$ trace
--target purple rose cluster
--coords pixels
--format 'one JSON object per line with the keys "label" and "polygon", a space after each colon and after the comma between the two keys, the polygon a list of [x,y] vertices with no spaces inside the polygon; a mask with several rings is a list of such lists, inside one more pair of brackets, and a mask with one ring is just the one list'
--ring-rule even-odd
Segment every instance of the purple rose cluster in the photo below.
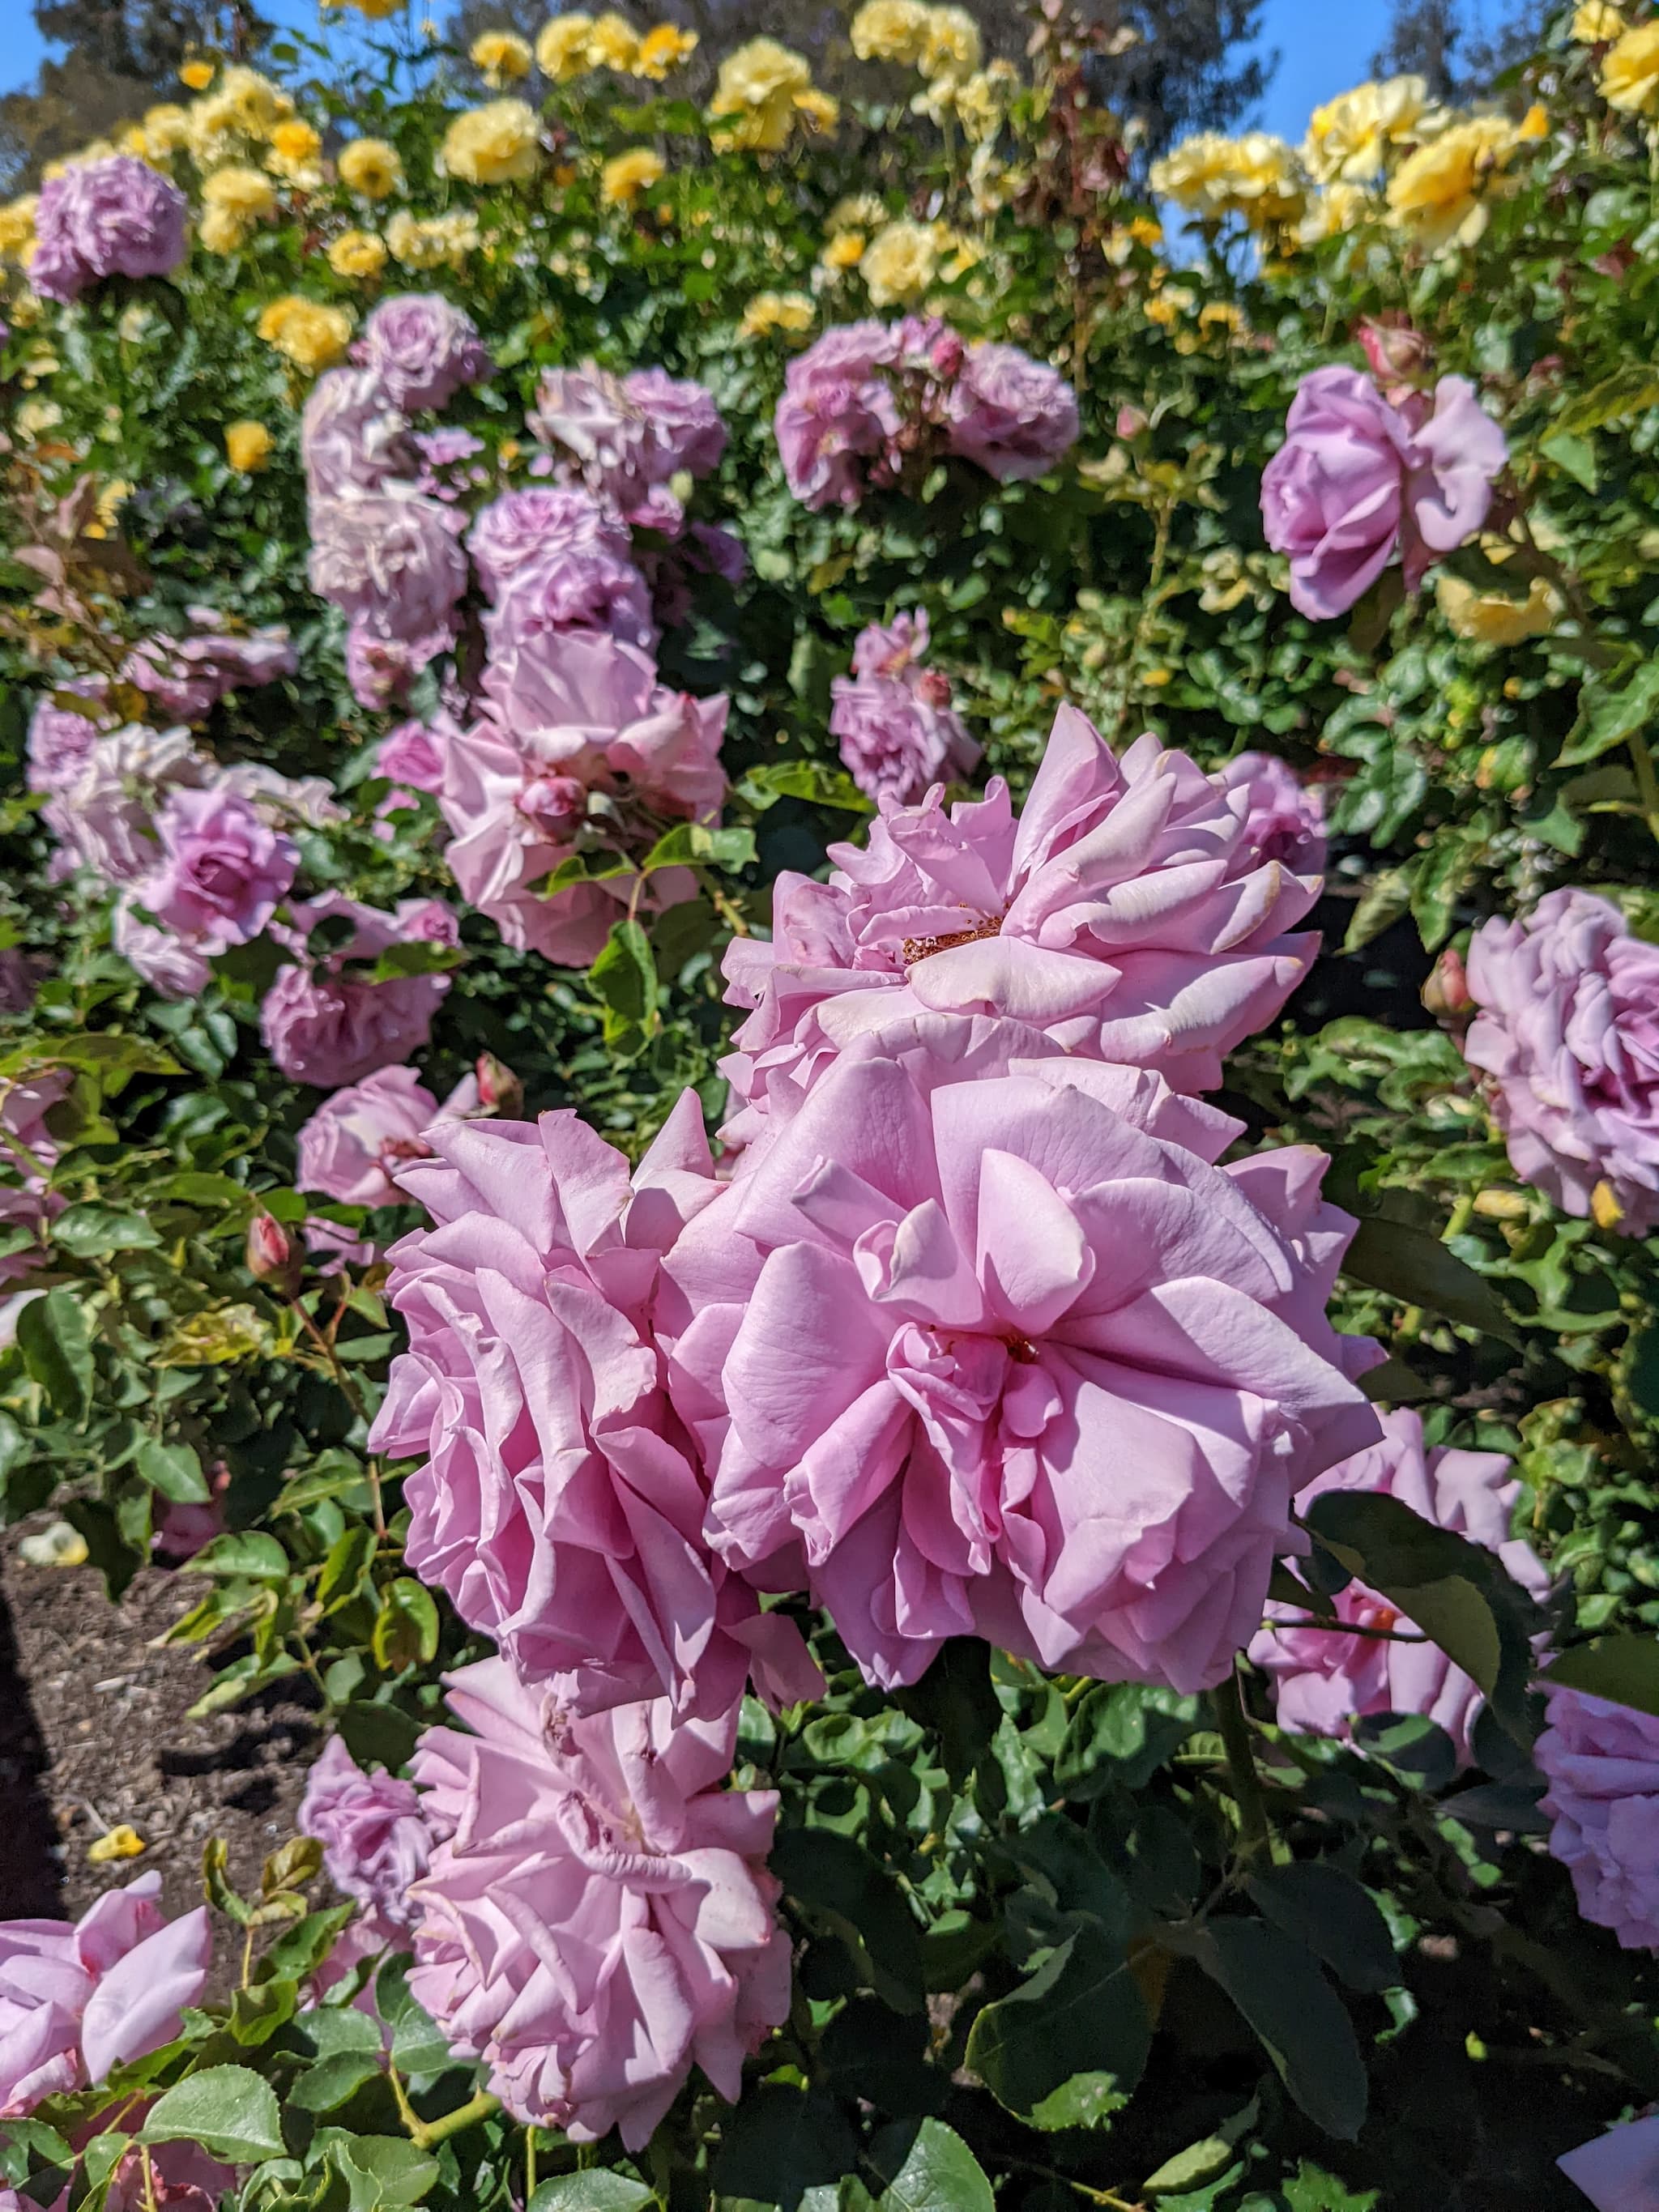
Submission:
{"label": "purple rose cluster", "polygon": [[811,508],[856,506],[868,489],[894,485],[916,467],[948,453],[965,459],[1001,483],[1045,474],[1075,443],[1080,429],[1077,398],[1056,371],[1006,343],[966,342],[943,320],[911,316],[890,325],[867,319],[831,329],[790,364],[775,417],[775,435],[790,489]]}
{"label": "purple rose cluster", "polygon": [[891,626],[870,625],[858,635],[853,653],[853,677],[833,678],[830,732],[837,738],[842,761],[856,785],[871,798],[902,805],[918,799],[933,783],[957,781],[970,774],[981,753],[951,705],[951,681],[942,672],[924,667],[929,635],[927,614],[899,614]]}
{"label": "purple rose cluster", "polygon": [[1415,591],[1428,567],[1479,533],[1490,509],[1494,482],[1506,463],[1507,446],[1503,431],[1482,409],[1474,387],[1462,376],[1442,377],[1431,394],[1395,385],[1387,396],[1370,377],[1352,368],[1332,364],[1304,376],[1289,410],[1284,444],[1264,470],[1260,496],[1267,542],[1290,560],[1290,597],[1298,611],[1316,619],[1328,619],[1351,608],[1398,555],[1407,591]]}
{"label": "purple rose cluster", "polygon": [[35,218],[36,247],[29,269],[30,283],[40,296],[64,303],[74,301],[89,286],[112,275],[137,278],[167,276],[181,262],[185,252],[188,204],[182,191],[144,161],[119,154],[96,161],[73,163],[41,186]]}

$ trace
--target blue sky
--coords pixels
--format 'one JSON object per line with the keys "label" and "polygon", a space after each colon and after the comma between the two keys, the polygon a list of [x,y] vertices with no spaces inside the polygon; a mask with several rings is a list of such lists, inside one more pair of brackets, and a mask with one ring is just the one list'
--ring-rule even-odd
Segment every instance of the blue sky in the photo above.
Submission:
{"label": "blue sky", "polygon": [[[1310,107],[1366,76],[1370,58],[1381,41],[1389,15],[1388,0],[1266,0],[1262,44],[1280,52],[1279,66],[1259,120],[1290,138],[1300,139]],[[35,29],[29,0],[0,0],[0,91],[30,81],[45,50]],[[266,14],[287,23],[315,24],[314,0],[262,0]]]}

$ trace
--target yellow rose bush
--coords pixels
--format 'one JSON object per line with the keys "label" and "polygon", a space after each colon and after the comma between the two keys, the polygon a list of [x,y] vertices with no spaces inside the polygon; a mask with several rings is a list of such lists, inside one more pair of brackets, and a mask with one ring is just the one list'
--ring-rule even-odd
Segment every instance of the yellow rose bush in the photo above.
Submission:
{"label": "yellow rose bush", "polygon": [[1554,2210],[1645,2159],[1659,2075],[1659,51],[1650,9],[1563,5],[1539,54],[1464,103],[1403,75],[1339,89],[1286,137],[1104,109],[1091,62],[1133,26],[1042,10],[1032,40],[951,3],[860,0],[817,32],[720,9],[484,10],[431,32],[418,9],[349,0],[301,34],[228,40],[0,208],[0,1516],[27,1549],[142,1588],[229,1731],[284,1684],[315,1717],[298,1833],[250,1870],[208,1845],[201,1905],[111,1852],[83,1922],[0,1920],[0,2193],[76,2212],[823,2212]]}

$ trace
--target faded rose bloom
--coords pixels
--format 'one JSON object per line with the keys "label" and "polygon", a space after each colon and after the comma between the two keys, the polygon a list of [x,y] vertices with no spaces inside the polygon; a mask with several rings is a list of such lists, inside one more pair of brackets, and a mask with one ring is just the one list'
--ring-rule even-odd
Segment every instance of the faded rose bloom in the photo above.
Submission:
{"label": "faded rose bloom", "polygon": [[1323,1468],[1376,1436],[1376,1417],[1350,1376],[1374,1360],[1376,1346],[1334,1334],[1323,1308],[1354,1224],[1319,1199],[1322,1154],[1270,1152],[1226,1170],[1212,1166],[1242,1126],[1142,1071],[1075,1059],[1016,1022],[902,1014],[847,1053],[667,1252],[654,1319],[676,1407],[696,1434],[712,1474],[707,1534],[724,1559],[764,1589],[809,1588],[869,1680],[889,1687],[918,1680],[948,1638],[972,1635],[1050,1669],[1170,1685],[1188,1693],[1221,1680],[1260,1620],[1274,1554],[1293,1546],[1291,1498]]}
{"label": "faded rose bloom", "polygon": [[[400,724],[382,740],[375,757],[376,773],[414,790],[434,794],[441,787],[444,771],[444,747],[438,730],[414,720]],[[449,725],[441,733],[446,741],[454,727]]]}
{"label": "faded rose bloom", "polygon": [[411,1989],[459,2053],[483,2059],[492,2088],[515,2117],[593,2142],[616,2126],[630,2151],[641,2148],[696,2064],[728,2101],[738,2096],[744,2061],[787,2016],[790,1995],[789,1941],[774,1916],[781,1886],[765,1866],[775,1826],[776,1794],[725,1788],[734,1753],[738,1708],[707,1720],[675,1719],[665,1702],[630,1705],[591,1718],[571,1719],[555,1691],[522,1686],[502,1659],[487,1660],[449,1677],[449,1706],[472,1731],[428,1729],[413,1763],[427,1814],[453,1831],[420,1883]]}
{"label": "faded rose bloom", "polygon": [[583,488],[544,486],[508,492],[480,510],[466,543],[484,590],[494,600],[510,580],[526,567],[558,558],[580,561],[604,555],[617,568],[629,563],[630,541],[627,527]]}
{"label": "faded rose bloom", "polygon": [[169,930],[145,920],[136,907],[130,891],[117,904],[112,921],[112,947],[151,988],[167,999],[180,1000],[198,998],[212,979],[210,960],[204,951]]}
{"label": "faded rose bloom", "polygon": [[298,1829],[324,1844],[325,1866],[337,1889],[359,1904],[383,1942],[401,1938],[419,1919],[420,1909],[409,1893],[427,1869],[432,1842],[413,1784],[384,1771],[368,1773],[356,1765],[341,1736],[334,1735],[311,1766],[298,1814]]}
{"label": "faded rose bloom", "polygon": [[247,799],[210,788],[172,792],[155,819],[161,853],[156,866],[137,883],[133,896],[160,925],[203,952],[217,953],[259,934],[291,884],[298,865],[298,848],[287,834],[270,829]]}
{"label": "faded rose bloom", "polygon": [[790,1698],[811,1694],[816,1674],[786,1619],[760,1614],[751,1591],[727,1576],[702,1541],[704,1489],[684,1431],[668,1407],[647,1313],[661,1251],[717,1189],[696,1098],[688,1091],[631,1177],[625,1158],[567,1111],[536,1122],[450,1121],[427,1129],[432,1158],[404,1164],[398,1179],[434,1222],[393,1247],[389,1298],[408,1325],[410,1348],[394,1360],[387,1395],[374,1427],[374,1449],[424,1462],[404,1480],[409,1567],[446,1593],[464,1621],[492,1638],[526,1679],[568,1675],[564,1701],[580,1711],[660,1693],[682,1714],[718,1714],[740,1696],[745,1674]]}
{"label": "faded rose bloom", "polygon": [[299,663],[286,626],[275,625],[240,636],[226,630],[223,616],[210,607],[198,605],[185,610],[196,629],[182,640],[158,635],[143,641],[128,656],[120,671],[121,679],[150,696],[164,713],[185,721],[202,720],[220,700],[236,690],[260,685],[295,672]]}
{"label": "faded rose bloom", "polygon": [[422,649],[428,659],[453,640],[455,607],[467,589],[467,563],[458,538],[461,518],[436,500],[410,493],[369,495],[312,501],[309,574],[312,588],[375,635]]}
{"label": "faded rose bloom", "polygon": [[73,165],[42,185],[35,216],[36,247],[28,270],[30,285],[40,295],[62,302],[72,301],[93,282],[115,274],[134,278],[168,275],[184,258],[188,204],[178,188],[142,161],[125,155]]}
{"label": "faded rose bloom", "polygon": [[1310,962],[1316,939],[1285,933],[1314,905],[1321,884],[1264,858],[1248,836],[1249,802],[1148,734],[1116,759],[1077,710],[1062,707],[1022,817],[1016,820],[1005,783],[994,779],[984,799],[945,809],[937,787],[918,806],[887,809],[872,827],[866,850],[836,845],[827,884],[784,872],[775,883],[772,939],[737,939],[725,957],[729,1001],[753,1009],[722,1066],[732,1085],[734,1113],[723,1133],[730,1141],[750,1142],[779,1093],[808,1086],[857,1034],[919,1010],[1013,1017],[1085,1056],[1158,1068],[1177,1089],[1198,1091],[1220,1083],[1223,1055],[1277,1014]]}
{"label": "faded rose bloom", "polygon": [[[261,1035],[279,1071],[293,1079],[330,1088],[353,1083],[424,1048],[433,1018],[451,983],[449,974],[441,971],[371,981],[367,971],[380,954],[394,945],[422,939],[452,946],[458,942],[457,924],[448,908],[436,899],[404,901],[392,914],[369,908],[336,892],[293,908],[293,925],[280,933],[299,958],[280,969],[261,1006]],[[337,915],[354,924],[354,933],[344,947],[313,960],[306,951],[307,939],[320,921]],[[356,964],[365,972],[352,974],[347,963]]]}
{"label": "faded rose bloom", "polygon": [[32,1919],[0,1923],[0,2119],[23,2117],[46,2098],[100,2084],[114,2067],[157,2051],[180,2033],[182,2008],[199,2002],[211,1958],[211,1929],[205,1907],[168,1923],[156,1904],[161,1877],[153,1871],[100,1898],[76,1923]]}
{"label": "faded rose bloom", "polygon": [[1489,1101],[1517,1176],[1540,1188],[1563,1210],[1641,1237],[1659,1224],[1659,947],[1634,937],[1613,902],[1578,890],[1548,893],[1529,916],[1507,921],[1493,919],[1474,934],[1467,961],[1467,989],[1478,1011],[1462,1048],[1471,1066],[1486,1074]]}
{"label": "faded rose bloom", "polygon": [[789,489],[810,507],[854,507],[864,495],[869,461],[888,452],[903,422],[889,371],[897,357],[895,334],[889,325],[866,319],[831,329],[789,363],[775,419],[775,434]]}
{"label": "faded rose bloom", "polygon": [[385,300],[372,312],[353,350],[353,359],[376,377],[394,406],[410,412],[444,406],[464,386],[480,383],[493,373],[493,363],[471,317],[440,294],[405,294]]}
{"label": "faded rose bloom", "polygon": [[1245,835],[1263,860],[1279,862],[1295,876],[1323,876],[1327,846],[1322,799],[1316,788],[1303,784],[1284,762],[1273,756],[1245,751],[1224,764],[1214,779],[1223,790],[1243,792],[1248,803]]}
{"label": "faded rose bloom", "polygon": [[574,629],[605,630],[628,644],[650,651],[658,641],[646,580],[634,563],[601,550],[552,551],[514,568],[500,586],[496,604],[483,617],[487,647],[492,665],[513,669],[526,654],[535,659],[558,656],[563,635]]}
{"label": "faded rose bloom", "polygon": [[201,787],[214,779],[215,763],[197,747],[187,729],[157,731],[143,724],[128,724],[100,738],[77,774],[59,784],[41,809],[41,817],[74,865],[84,866],[111,884],[131,884],[155,866],[159,851],[154,820],[170,788]]}
{"label": "faded rose bloom", "polygon": [[295,1186],[343,1202],[378,1207],[399,1203],[404,1195],[392,1178],[410,1161],[432,1156],[423,1134],[439,1116],[438,1103],[410,1066],[386,1067],[332,1095],[302,1127],[297,1139],[299,1158]]}
{"label": "faded rose bloom", "polygon": [[392,403],[380,379],[373,370],[337,368],[324,374],[313,387],[301,416],[301,446],[310,497],[314,501],[327,501],[354,493],[379,493],[392,480],[412,478],[419,463],[405,417]]}
{"label": "faded rose bloom", "polygon": [[1571,1689],[1547,1686],[1548,1725],[1534,1747],[1534,1761],[1551,1785],[1540,1808],[1553,1820],[1548,1849],[1570,1871],[1580,1911],[1589,1921],[1613,1930],[1624,1948],[1659,1949],[1659,1718]]}
{"label": "faded rose bloom", "polygon": [[672,379],[659,369],[638,371],[619,379],[588,362],[574,369],[549,369],[540,380],[536,406],[526,417],[532,434],[552,450],[564,468],[628,520],[676,535],[683,521],[678,502],[666,490],[668,478],[683,470],[697,476],[715,465],[725,445],[725,430],[709,395],[696,383]]}
{"label": "faded rose bloom", "polygon": [[[38,700],[31,717],[27,747],[29,790],[50,794],[72,787],[90,764],[100,735],[112,720],[100,701],[105,686],[103,678],[82,678],[58,687]],[[79,706],[72,703],[78,696],[85,702]]]}
{"label": "faded rose bloom", "polygon": [[1003,483],[1043,475],[1077,442],[1080,426],[1077,399],[1071,387],[1055,370],[1008,343],[981,343],[966,348],[959,374],[951,389],[947,412],[952,449]]}
{"label": "faded rose bloom", "polygon": [[870,625],[860,633],[853,650],[854,678],[832,679],[831,734],[838,738],[842,760],[860,789],[876,799],[901,805],[920,798],[931,784],[966,777],[980,758],[980,750],[949,705],[951,686],[942,672],[921,667],[929,639],[926,611],[899,615],[890,626]]}
{"label": "faded rose bloom", "polygon": [[354,621],[347,629],[346,663],[349,686],[358,703],[372,710],[383,710],[405,702],[416,677],[429,662],[448,648],[453,635],[445,629],[411,641],[383,637],[369,621]]}
{"label": "faded rose bloom", "polygon": [[652,471],[654,482],[683,470],[696,478],[708,475],[718,465],[727,444],[727,431],[710,393],[696,380],[674,379],[659,366],[630,372],[622,381],[629,403],[644,413],[650,425],[653,448]]}
{"label": "faded rose bloom", "polygon": [[1659,2112],[1612,2130],[1557,2159],[1557,2166],[1599,2212],[1652,2212],[1659,2203]]}
{"label": "faded rose bloom", "polygon": [[[1431,1640],[1409,1643],[1331,1632],[1311,1620],[1309,1611],[1274,1601],[1267,1608],[1271,1623],[1249,1644],[1250,1660],[1273,1677],[1279,1725],[1292,1732],[1346,1737],[1356,1717],[1380,1713],[1424,1714],[1446,1729],[1464,1763],[1470,1758],[1469,1730],[1484,1700],[1477,1684]],[[1537,1597],[1548,1588],[1548,1574],[1528,1543],[1510,1535],[1511,1512],[1521,1489],[1506,1455],[1444,1447],[1425,1449],[1420,1416],[1407,1408],[1380,1414],[1382,1440],[1320,1474],[1300,1494],[1300,1505],[1331,1490],[1359,1492],[1395,1497],[1432,1526],[1450,1529],[1494,1552],[1510,1577]],[[1417,1637],[1415,1624],[1365,1585],[1352,1581],[1331,1601],[1338,1621],[1346,1626]]]}
{"label": "faded rose bloom", "polygon": [[1480,531],[1491,503],[1491,486],[1508,458],[1504,434],[1481,409],[1473,386],[1458,376],[1442,379],[1431,398],[1413,392],[1396,407],[1358,369],[1332,365],[1304,376],[1288,414],[1285,444],[1268,463],[1261,483],[1264,527],[1269,545],[1291,558],[1291,600],[1301,612],[1322,620],[1352,607],[1400,550],[1407,589],[1414,589],[1436,556],[1454,550]]}

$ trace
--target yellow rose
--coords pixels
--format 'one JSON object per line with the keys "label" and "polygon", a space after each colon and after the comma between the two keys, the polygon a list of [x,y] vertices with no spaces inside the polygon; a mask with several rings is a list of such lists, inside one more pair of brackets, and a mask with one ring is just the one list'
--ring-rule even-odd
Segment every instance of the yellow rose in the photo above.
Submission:
{"label": "yellow rose", "polygon": [[1203,220],[1219,221],[1230,214],[1239,216],[1254,228],[1288,221],[1301,212],[1303,192],[1292,152],[1285,143],[1267,133],[1252,132],[1236,141],[1217,133],[1198,133],[1152,165],[1150,179],[1153,192],[1172,199]]}
{"label": "yellow rose", "polygon": [[592,68],[590,44],[594,19],[586,13],[571,12],[551,18],[538,36],[534,51],[540,69],[556,82],[568,82]]}
{"label": "yellow rose", "polygon": [[0,207],[0,258],[17,262],[34,241],[38,195],[29,193]]}
{"label": "yellow rose", "polygon": [[500,89],[528,76],[532,65],[532,52],[527,40],[512,32],[496,31],[479,35],[470,48],[470,58],[492,89]]}
{"label": "yellow rose", "polygon": [[226,69],[212,94],[194,101],[186,112],[188,143],[199,168],[205,170],[222,165],[245,149],[246,142],[267,142],[276,125],[294,114],[294,101],[270,81],[251,69],[239,65]]}
{"label": "yellow rose", "polygon": [[1231,334],[1241,335],[1249,329],[1246,319],[1241,308],[1232,302],[1210,301],[1200,309],[1199,322],[1201,331],[1215,327],[1224,329]]}
{"label": "yellow rose", "polygon": [[1495,591],[1481,591],[1448,574],[1436,579],[1436,596],[1440,611],[1455,634],[1467,641],[1492,647],[1510,647],[1549,632],[1562,609],[1559,597],[1543,577],[1532,578],[1525,599],[1516,600]]}
{"label": "yellow rose", "polygon": [[641,147],[627,150],[606,161],[601,171],[600,197],[610,204],[631,206],[641,194],[660,180],[665,173],[664,161],[652,149]]}
{"label": "yellow rose", "polygon": [[350,279],[376,277],[385,268],[388,256],[386,243],[375,234],[360,229],[348,229],[327,247],[326,258],[332,270],[340,276]]}
{"label": "yellow rose", "polygon": [[1297,233],[1298,243],[1310,247],[1352,230],[1378,210],[1378,202],[1360,185],[1334,181],[1310,198]]}
{"label": "yellow rose", "polygon": [[1648,112],[1659,102],[1659,18],[1624,32],[1608,50],[1602,60],[1599,89],[1610,106],[1626,112]]}
{"label": "yellow rose", "polygon": [[836,232],[825,244],[822,258],[824,264],[832,269],[846,270],[858,265],[866,250],[866,240],[864,233],[854,229]]}
{"label": "yellow rose", "polygon": [[853,52],[861,60],[887,61],[914,67],[921,60],[926,39],[927,20],[933,10],[920,0],[866,0],[854,16],[849,28]]}
{"label": "yellow rose", "polygon": [[834,131],[839,122],[840,104],[833,96],[815,88],[793,95],[793,106],[795,113],[812,135],[827,135]]}
{"label": "yellow rose", "polygon": [[526,180],[534,176],[539,157],[537,115],[524,100],[509,97],[462,113],[452,122],[444,139],[441,159],[444,172],[477,185]]}
{"label": "yellow rose", "polygon": [[769,291],[757,295],[748,304],[738,325],[739,337],[754,337],[778,331],[799,333],[810,328],[814,318],[814,303],[809,295],[799,292],[780,293]]}
{"label": "yellow rose", "polygon": [[640,40],[630,24],[618,13],[611,10],[596,18],[589,38],[589,52],[592,64],[623,73],[633,73],[639,55]]}
{"label": "yellow rose", "polygon": [[286,161],[300,162],[312,161],[321,151],[322,140],[314,127],[302,119],[295,118],[280,123],[270,133],[270,142],[273,150]]}
{"label": "yellow rose", "polygon": [[982,56],[982,42],[977,24],[966,9],[955,4],[927,8],[920,65],[922,74],[930,79],[942,76],[967,76],[979,68]]}
{"label": "yellow rose", "polygon": [[215,64],[209,61],[198,59],[187,62],[179,68],[178,74],[179,80],[189,88],[198,93],[205,90],[211,82],[215,73]]}
{"label": "yellow rose", "polygon": [[665,23],[653,27],[641,41],[634,70],[637,75],[655,82],[661,82],[671,70],[683,64],[696,50],[699,42],[698,34]]}
{"label": "yellow rose", "polygon": [[290,294],[270,303],[261,313],[257,326],[258,336],[303,370],[314,374],[332,366],[343,357],[351,335],[352,319],[345,310]]}
{"label": "yellow rose", "polygon": [[163,102],[145,111],[143,119],[143,129],[152,154],[164,157],[179,149],[188,142],[188,117],[183,106]]}
{"label": "yellow rose", "polygon": [[1419,76],[1403,76],[1383,82],[1364,83],[1314,110],[1302,153],[1304,164],[1317,182],[1366,182],[1381,174],[1387,148],[1411,137],[1427,106],[1427,84]]}
{"label": "yellow rose", "polygon": [[969,140],[981,144],[994,137],[1003,124],[1012,86],[983,70],[962,79],[945,75],[933,81],[912,105],[942,116],[945,111],[952,113]]}
{"label": "yellow rose", "polygon": [[1571,34],[1575,41],[1587,45],[1605,43],[1619,39],[1626,27],[1619,9],[1608,3],[1608,0],[1581,0],[1571,21]]}
{"label": "yellow rose", "polygon": [[710,112],[715,118],[733,118],[729,129],[720,135],[720,143],[755,150],[776,151],[787,144],[793,128],[798,100],[811,91],[811,70],[804,57],[765,37],[752,40],[727,57],[720,67]]}
{"label": "yellow rose", "polygon": [[465,258],[481,243],[477,218],[470,210],[459,210],[441,217],[417,219],[401,209],[393,215],[385,228],[386,243],[393,258],[408,269],[423,270],[447,265],[459,269]]}
{"label": "yellow rose", "polygon": [[126,155],[147,161],[151,160],[154,153],[146,133],[140,125],[131,125],[123,129],[117,142],[118,150]]}
{"label": "yellow rose", "polygon": [[265,467],[274,445],[273,434],[266,425],[255,420],[240,420],[227,426],[223,434],[228,465],[239,473],[252,474]]}
{"label": "yellow rose", "polygon": [[902,218],[890,223],[869,241],[860,264],[873,305],[879,307],[911,303],[926,292],[938,275],[940,240],[938,227]]}
{"label": "yellow rose", "polygon": [[1502,115],[1474,116],[1418,148],[1406,158],[1389,185],[1387,198],[1392,217],[1433,251],[1451,244],[1471,245],[1482,234],[1489,217],[1487,198],[1501,170],[1522,141],[1514,125]]}
{"label": "yellow rose", "polygon": [[881,227],[890,219],[890,210],[878,196],[867,193],[845,197],[836,204],[824,222],[826,234],[849,229],[868,232]]}
{"label": "yellow rose", "polygon": [[198,227],[198,239],[205,251],[218,254],[228,254],[240,250],[251,234],[252,226],[229,210],[209,208],[204,211]]}
{"label": "yellow rose", "polygon": [[276,199],[269,179],[261,172],[250,167],[232,166],[212,172],[202,182],[202,199],[207,207],[222,210],[245,224],[269,219],[276,212]]}
{"label": "yellow rose", "polygon": [[398,149],[386,141],[362,137],[347,143],[341,150],[337,165],[340,180],[349,190],[368,199],[380,200],[403,189],[405,178]]}

